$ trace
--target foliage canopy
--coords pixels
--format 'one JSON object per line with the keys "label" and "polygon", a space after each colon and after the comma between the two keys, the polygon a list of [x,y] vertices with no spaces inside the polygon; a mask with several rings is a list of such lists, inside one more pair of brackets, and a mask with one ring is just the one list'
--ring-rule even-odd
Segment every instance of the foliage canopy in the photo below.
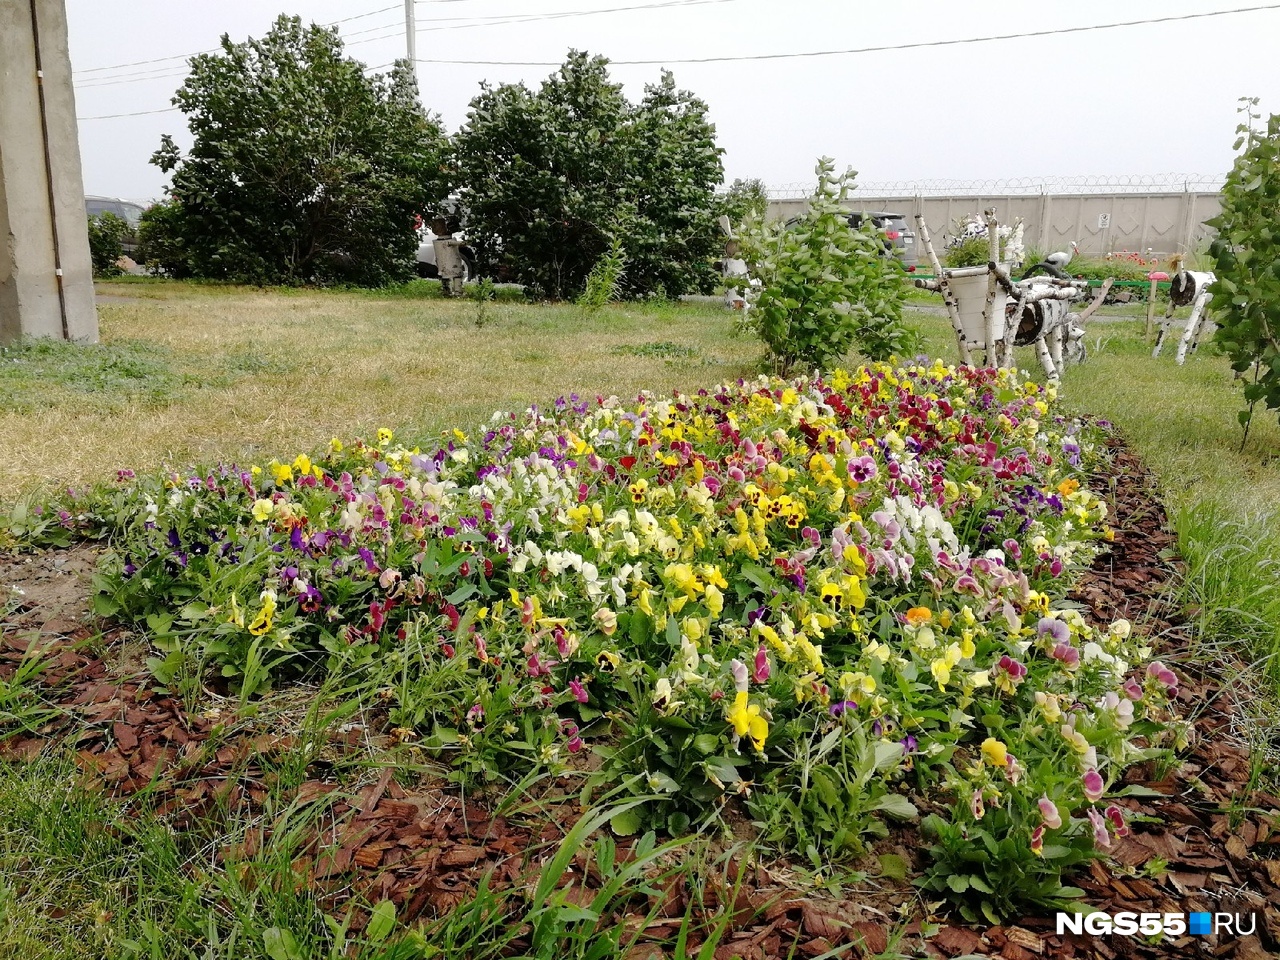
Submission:
{"label": "foliage canopy", "polygon": [[121,272],[117,262],[123,255],[123,240],[128,230],[128,225],[125,220],[110,212],[104,212],[88,218],[88,238],[94,276],[110,276],[117,275]]}
{"label": "foliage canopy", "polygon": [[848,197],[854,186],[854,170],[837,175],[830,158],[821,158],[815,168],[819,181],[805,214],[786,223],[757,224],[745,234],[744,251],[761,286],[748,294],[750,306],[743,323],[763,339],[777,371],[784,375],[798,363],[810,367],[825,368],[855,346],[871,359],[883,359],[911,348],[911,335],[901,318],[904,290],[902,265],[886,248],[884,238],[870,221],[856,227],[851,224]]}
{"label": "foliage canopy", "polygon": [[717,280],[711,262],[720,249],[714,218],[714,192],[723,172],[706,103],[677,86],[666,70],[657,84],[646,85],[644,99],[633,105],[609,78],[606,59],[574,50],[558,71],[547,78],[536,92],[521,84],[484,85],[472,102],[467,122],[455,139],[455,158],[470,240],[488,266],[501,266],[536,294],[562,300],[582,293],[593,265],[620,239],[629,268],[621,281],[623,294],[630,296],[708,291]]}
{"label": "foliage canopy", "polygon": [[1240,151],[1223,187],[1222,213],[1208,223],[1219,231],[1210,249],[1217,281],[1211,288],[1214,295],[1212,306],[1219,328],[1214,341],[1228,354],[1234,371],[1244,372],[1256,363],[1254,380],[1243,388],[1249,409],[1240,413],[1241,424],[1248,425],[1254,405],[1261,400],[1268,410],[1280,410],[1280,236],[1276,235],[1280,216],[1280,115],[1271,114],[1264,130],[1255,128],[1257,98],[1244,99],[1241,110],[1246,116],[1234,148]]}
{"label": "foliage canopy", "polygon": [[410,65],[400,60],[388,74],[366,76],[364,64],[343,56],[343,45],[335,29],[303,24],[301,18],[280,16],[264,38],[235,44],[224,34],[219,53],[194,56],[189,76],[172,101],[184,112],[195,143],[185,157],[168,134],[151,161],[173,177],[172,187],[179,206],[166,217],[170,238],[179,242],[192,275],[260,283],[346,283],[377,285],[407,277],[416,245],[414,218],[437,203],[447,193],[442,163],[447,143],[439,123],[422,109]]}

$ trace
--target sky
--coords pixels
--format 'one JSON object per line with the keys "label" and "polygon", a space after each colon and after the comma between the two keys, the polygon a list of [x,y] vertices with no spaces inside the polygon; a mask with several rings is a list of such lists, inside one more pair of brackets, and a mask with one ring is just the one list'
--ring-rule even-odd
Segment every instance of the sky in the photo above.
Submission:
{"label": "sky", "polygon": [[[436,63],[440,60],[561,62],[569,49],[657,64],[613,65],[610,72],[636,100],[667,63],[679,84],[706,100],[724,156],[726,179],[759,178],[774,189],[813,183],[815,158],[825,155],[858,171],[861,185],[906,181],[1180,174],[1222,175],[1231,167],[1239,97],[1260,96],[1263,111],[1280,111],[1280,4],[1223,0],[1020,2],[1012,0],[915,0],[911,3],[827,0],[416,0],[417,75],[424,104],[453,132],[463,125],[480,81],[540,83],[555,67]],[[162,197],[167,178],[148,161],[166,132],[187,147],[185,119],[169,102],[184,76],[184,56],[216,48],[224,32],[234,41],[262,35],[281,12],[319,23],[337,22],[349,55],[376,69],[406,54],[404,1],[396,0],[66,0],[86,193],[145,200]],[[680,60],[807,53],[1073,29],[1123,21],[1176,17],[1253,6],[1267,9],[1190,20],[936,47],[818,56],[695,63]]]}

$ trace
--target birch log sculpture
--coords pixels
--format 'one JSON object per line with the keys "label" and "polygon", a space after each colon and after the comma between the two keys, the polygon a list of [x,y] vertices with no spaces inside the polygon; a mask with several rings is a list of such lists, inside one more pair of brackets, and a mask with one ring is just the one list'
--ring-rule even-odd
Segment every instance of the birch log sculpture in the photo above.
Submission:
{"label": "birch log sculpture", "polygon": [[957,344],[961,362],[969,366],[973,361],[959,313],[956,299],[947,281],[947,274],[943,269],[932,244],[927,225],[921,214],[916,214],[914,218],[916,223],[918,236],[925,250],[935,277],[935,281],[915,280],[916,286],[939,292],[942,296],[957,339]]}
{"label": "birch log sculpture", "polygon": [[1182,255],[1175,255],[1170,262],[1173,273],[1170,282],[1170,301],[1157,336],[1152,357],[1158,357],[1172,322],[1174,311],[1178,307],[1190,304],[1192,309],[1178,347],[1176,361],[1180,366],[1184,363],[1188,352],[1194,353],[1202,336],[1206,334],[1211,336],[1217,326],[1207,317],[1206,308],[1212,298],[1209,287],[1217,279],[1213,272],[1186,271]]}
{"label": "birch log sculpture", "polygon": [[987,269],[988,273],[987,293],[983,313],[984,345],[984,360],[989,367],[999,365],[997,330],[995,308],[999,286],[996,272],[1000,258],[999,225],[995,218],[995,208],[988,208],[984,213],[988,237],[989,253]]}
{"label": "birch log sculpture", "polygon": [[[939,260],[922,215],[915,215],[918,233],[936,278],[915,280],[915,286],[942,294],[956,336],[962,364],[972,364],[973,349],[982,347],[986,365],[1012,367],[1014,346],[1033,345],[1048,378],[1057,379],[1066,362],[1084,360],[1083,323],[1095,310],[1112,283],[1109,279],[1093,304],[1079,315],[1069,312],[1069,305],[1088,296],[1087,282],[1050,276],[1033,276],[1015,282],[1004,259],[1009,259],[1009,246],[1021,247],[1020,231],[999,227],[993,208],[984,211],[989,257],[986,267],[943,268]],[[1010,237],[1002,257],[1001,237]]]}

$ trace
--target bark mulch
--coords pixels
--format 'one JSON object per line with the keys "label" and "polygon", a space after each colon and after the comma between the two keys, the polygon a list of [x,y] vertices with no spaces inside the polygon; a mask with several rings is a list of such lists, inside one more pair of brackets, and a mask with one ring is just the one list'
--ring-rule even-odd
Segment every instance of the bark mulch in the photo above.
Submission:
{"label": "bark mulch", "polygon": [[[924,903],[910,887],[886,883],[837,898],[799,883],[784,863],[708,877],[691,913],[711,915],[737,885],[731,926],[714,959],[812,957],[848,943],[850,956],[876,956],[906,927],[896,949],[908,956],[1084,959],[1206,956],[1251,960],[1280,956],[1280,797],[1255,789],[1248,743],[1239,734],[1250,727],[1238,664],[1215,664],[1212,672],[1198,670],[1187,656],[1191,633],[1167,595],[1176,560],[1175,543],[1151,475],[1117,440],[1109,475],[1115,543],[1086,574],[1071,597],[1099,623],[1128,617],[1168,662],[1182,663],[1179,700],[1195,731],[1181,769],[1161,777],[1149,766],[1131,769],[1127,782],[1146,791],[1119,801],[1132,815],[1133,834],[1115,841],[1112,860],[1095,862],[1076,882],[1092,905],[1107,912],[1176,913],[1219,910],[1254,916],[1255,934],[1238,938],[1190,936],[1152,946],[1139,937],[1058,935],[1048,913],[996,927],[974,927],[924,914]],[[122,796],[145,790],[179,828],[206,818],[259,812],[274,778],[285,776],[299,743],[290,731],[229,725],[218,709],[189,712],[179,698],[154,691],[144,669],[145,648],[123,628],[97,622],[88,612],[95,548],[83,546],[31,556],[0,556],[0,591],[16,583],[24,592],[16,611],[0,622],[0,680],[7,679],[32,643],[47,651],[46,696],[66,711],[65,719],[0,742],[0,759],[20,762],[61,746],[72,750],[88,781]],[[323,761],[293,791],[297,805],[327,804],[324,835],[316,828],[294,866],[300,876],[336,905],[354,889],[374,901],[390,897],[404,921],[441,916],[472,894],[487,874],[492,888],[524,888],[581,812],[568,800],[554,801],[540,816],[502,817],[436,782],[405,789],[386,767],[375,781],[354,789],[324,777]],[[674,888],[634,899],[632,923],[657,910],[631,960],[661,959],[690,907],[691,891]],[[602,879],[582,855],[564,879],[577,885],[574,898],[588,900]],[[359,749],[370,728],[335,729],[322,757]],[[920,861],[919,837],[905,830],[877,850]],[[262,827],[220,853],[224,863],[252,856],[265,840]]]}

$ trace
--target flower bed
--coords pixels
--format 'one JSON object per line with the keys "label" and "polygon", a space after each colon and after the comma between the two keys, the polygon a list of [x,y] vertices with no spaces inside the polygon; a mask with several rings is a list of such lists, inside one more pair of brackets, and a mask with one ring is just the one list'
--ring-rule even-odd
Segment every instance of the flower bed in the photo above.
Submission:
{"label": "flower bed", "polygon": [[1072,895],[1059,875],[1128,831],[1107,793],[1127,764],[1160,756],[1179,729],[1168,708],[1176,682],[1124,620],[1100,630],[1055,603],[1107,533],[1102,503],[1078,482],[1097,440],[1093,430],[1052,415],[1053,392],[1003,372],[937,365],[901,368],[879,365],[818,380],[740,382],[687,396],[557,401],[552,410],[496,416],[471,437],[455,430],[437,450],[404,449],[389,433],[262,469],[229,467],[142,482],[131,476],[85,509],[113,534],[114,554],[101,576],[100,611],[146,621],[161,654],[152,665],[162,682],[178,683],[196,667],[216,666],[231,684],[253,693],[284,677],[338,671],[377,687],[398,735],[452,760],[458,778],[473,782],[576,768],[592,792],[611,790],[648,798],[613,819],[619,834],[653,826],[679,833],[719,814],[728,796],[742,797],[764,840],[815,859],[858,853],[893,820],[923,819],[936,865],[917,881],[993,918],[1020,900],[1047,904]]}

